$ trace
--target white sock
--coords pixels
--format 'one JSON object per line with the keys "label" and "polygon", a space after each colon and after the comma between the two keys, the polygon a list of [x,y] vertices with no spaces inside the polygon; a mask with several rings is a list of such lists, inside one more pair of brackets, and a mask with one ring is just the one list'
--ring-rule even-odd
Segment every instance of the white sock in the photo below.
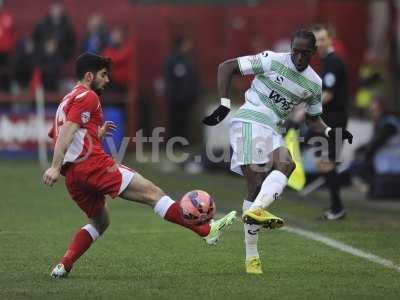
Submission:
{"label": "white sock", "polygon": [[251,209],[260,208],[266,208],[275,200],[280,196],[284,188],[286,187],[288,180],[287,176],[280,171],[274,170],[266,177],[261,187],[261,189],[255,200],[251,206]]}
{"label": "white sock", "polygon": [[[257,247],[258,238],[258,234],[261,228],[261,226],[260,225],[256,225],[244,224],[245,245],[246,253],[246,260],[251,257],[259,257],[259,255]],[[245,200],[243,202],[243,212],[249,209],[252,204],[252,202]]]}
{"label": "white sock", "polygon": [[93,242],[97,240],[99,236],[99,233],[95,227],[91,224],[88,224],[84,226],[83,225],[82,229],[86,230],[92,238]]}
{"label": "white sock", "polygon": [[154,212],[162,218],[164,218],[170,206],[175,203],[169,196],[164,196],[162,197],[161,197],[154,207]]}

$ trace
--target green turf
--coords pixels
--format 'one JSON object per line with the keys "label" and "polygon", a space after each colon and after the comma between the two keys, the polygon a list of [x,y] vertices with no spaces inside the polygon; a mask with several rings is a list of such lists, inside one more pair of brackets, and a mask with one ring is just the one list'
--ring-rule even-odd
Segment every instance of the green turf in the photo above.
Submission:
{"label": "green turf", "polygon": [[[34,162],[1,162],[0,185],[3,194],[0,204],[0,299],[177,299],[400,299],[400,273],[284,231],[264,232],[260,238],[261,257],[264,265],[265,273],[261,276],[244,275],[242,228],[239,222],[224,235],[221,243],[216,247],[208,247],[196,236],[190,232],[161,220],[147,207],[119,200],[109,202],[112,222],[109,230],[105,234],[76,265],[69,278],[61,281],[51,280],[49,276],[51,269],[62,254],[77,228],[85,224],[85,219],[73,202],[69,199],[62,180],[53,188],[48,188],[41,184],[41,172]],[[349,218],[341,222],[327,223],[315,219],[327,204],[327,196],[319,191],[304,200],[289,192],[271,207],[273,212],[288,219],[288,224],[315,231],[388,259],[400,264],[400,222],[398,210],[371,207],[356,199],[347,203],[350,211]],[[182,172],[167,174],[160,173],[153,164],[136,166],[143,174],[159,184],[167,192],[176,197],[191,189],[205,189],[216,197],[219,212],[232,208],[239,209],[246,190],[240,177],[223,174],[188,175]]]}

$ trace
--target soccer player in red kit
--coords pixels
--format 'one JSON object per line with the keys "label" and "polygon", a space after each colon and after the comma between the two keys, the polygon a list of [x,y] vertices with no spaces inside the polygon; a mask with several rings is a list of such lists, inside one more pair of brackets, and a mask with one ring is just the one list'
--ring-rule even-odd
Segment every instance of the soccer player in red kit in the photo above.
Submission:
{"label": "soccer player in red kit", "polygon": [[185,222],[180,212],[178,203],[171,199],[158,187],[135,171],[114,161],[111,156],[104,152],[101,140],[105,135],[111,134],[117,128],[113,122],[103,121],[102,109],[99,96],[109,81],[109,73],[111,66],[111,59],[90,53],[86,53],[79,56],[76,62],[76,73],[79,81],[72,91],[64,97],[57,110],[53,127],[48,135],[56,142],[51,167],[46,170],[43,176],[43,180],[46,185],[51,186],[58,180],[60,174],[64,176],[66,186],[71,197],[88,217],[88,223],[78,231],[58,265],[53,270],[51,274],[52,278],[62,278],[67,276],[76,261],[88,250],[92,243],[102,235],[109,225],[109,216],[105,203],[105,195],[109,195],[113,198],[119,197],[126,200],[150,205],[156,214],[169,221],[185,227],[195,232],[211,245],[217,242],[222,231],[235,220],[236,211],[232,211],[221,219],[200,225],[192,225]]}

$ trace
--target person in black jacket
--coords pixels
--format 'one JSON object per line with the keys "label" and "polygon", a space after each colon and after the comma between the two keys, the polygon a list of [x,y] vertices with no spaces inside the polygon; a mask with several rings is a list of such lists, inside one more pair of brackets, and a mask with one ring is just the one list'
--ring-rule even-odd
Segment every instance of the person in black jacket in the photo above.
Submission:
{"label": "person in black jacket", "polygon": [[197,68],[191,54],[193,46],[191,39],[182,37],[176,39],[174,48],[166,60],[164,66],[164,77],[166,84],[166,92],[169,115],[169,137],[180,136],[187,138],[189,137],[189,123],[191,111],[199,95],[200,89],[200,83]]}
{"label": "person in black jacket", "polygon": [[36,65],[36,59],[34,49],[34,44],[31,38],[25,37],[20,40],[17,45],[17,49],[13,64],[13,77],[19,89],[26,90],[28,89],[30,84],[33,72]]}
{"label": "person in black jacket", "polygon": [[41,56],[45,51],[45,45],[48,40],[54,38],[58,46],[58,50],[64,62],[68,61],[70,59],[74,52],[76,40],[74,30],[72,26],[61,2],[56,1],[51,6],[48,14],[37,23],[33,32],[33,38],[36,49]]}
{"label": "person in black jacket", "polygon": [[62,72],[63,66],[63,62],[62,55],[59,50],[59,47],[55,38],[50,38],[45,41],[44,50],[36,58],[38,66],[41,71],[41,77],[44,89],[50,91],[58,91],[59,87],[60,79],[60,75]]}
{"label": "person in black jacket", "polygon": [[[317,49],[321,59],[321,70],[320,75],[323,83],[322,92],[323,113],[322,117],[328,126],[342,130],[346,129],[348,118],[347,108],[348,104],[348,87],[346,71],[346,67],[341,58],[335,52],[332,41],[332,33],[329,28],[321,25],[316,25],[313,29],[316,39]],[[324,162],[324,175],[327,187],[330,193],[331,205],[330,209],[324,213],[324,217],[328,220],[336,220],[344,217],[345,213],[340,194],[340,183],[339,176],[336,170],[336,166],[339,159],[341,145],[337,145],[335,141],[329,140],[328,158],[329,162]]]}
{"label": "person in black jacket", "polygon": [[356,149],[355,158],[348,170],[351,176],[359,178],[369,185],[368,196],[374,196],[374,190],[373,183],[376,175],[390,175],[395,176],[400,174],[400,117],[388,111],[380,100],[373,100],[370,104],[369,110],[374,124],[374,130],[371,139],[365,144]]}

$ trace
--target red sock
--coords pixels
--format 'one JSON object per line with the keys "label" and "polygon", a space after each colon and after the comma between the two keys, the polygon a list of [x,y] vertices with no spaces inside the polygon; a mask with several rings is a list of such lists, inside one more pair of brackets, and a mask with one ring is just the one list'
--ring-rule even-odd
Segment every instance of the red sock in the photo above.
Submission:
{"label": "red sock", "polygon": [[93,242],[93,240],[91,236],[88,231],[82,228],[78,231],[68,249],[62,258],[61,261],[67,271],[71,271],[72,267],[76,260],[77,260],[86,252]]}
{"label": "red sock", "polygon": [[168,209],[166,213],[164,218],[169,221],[173,223],[178,224],[191,230],[203,237],[208,235],[210,231],[210,227],[209,223],[207,223],[200,225],[192,225],[187,223],[183,218],[180,212],[179,205],[176,201]]}

